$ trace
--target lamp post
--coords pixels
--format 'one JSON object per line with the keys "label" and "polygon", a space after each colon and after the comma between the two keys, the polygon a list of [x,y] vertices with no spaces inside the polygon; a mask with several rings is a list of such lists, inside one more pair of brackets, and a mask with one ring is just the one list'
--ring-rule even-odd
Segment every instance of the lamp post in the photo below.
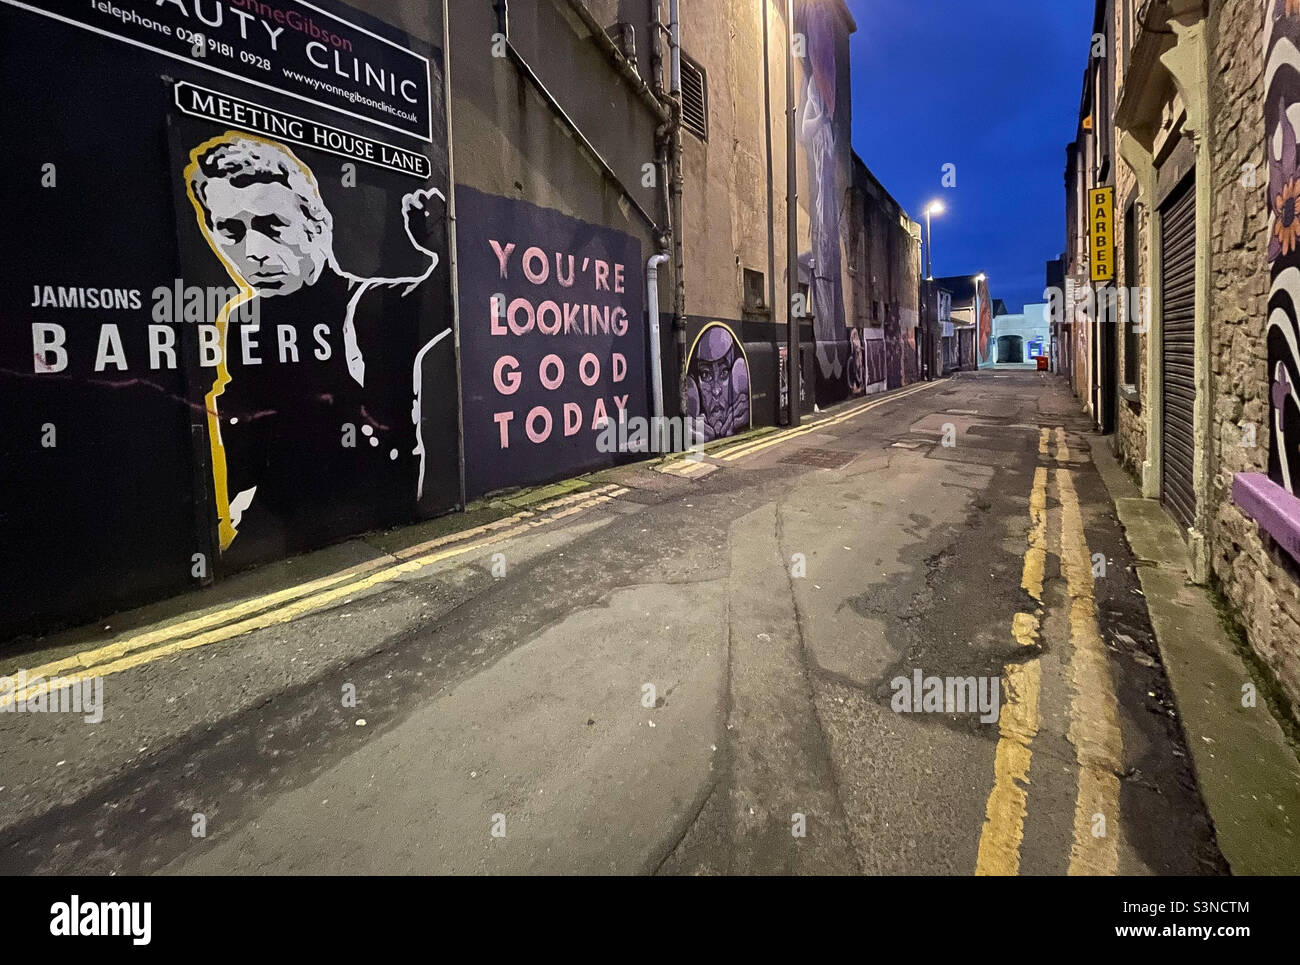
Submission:
{"label": "lamp post", "polygon": [[[979,368],[980,355],[979,346],[981,333],[979,328],[981,316],[980,309],[980,285],[986,281],[987,276],[982,272],[975,276],[974,319],[974,335],[973,340],[975,352],[975,367]],[[990,340],[993,335],[990,331]]]}
{"label": "lamp post", "polygon": [[942,214],[946,210],[944,204],[940,201],[933,201],[925,207],[926,227],[926,280],[932,280],[931,259],[932,248],[931,235],[931,214]]}
{"label": "lamp post", "polygon": [[794,76],[795,62],[793,47],[795,30],[794,11],[794,0],[787,0],[786,7],[785,66],[786,88],[786,119],[787,129],[786,158],[787,180],[786,191],[787,227],[786,231],[787,251],[787,310],[788,422],[791,427],[800,426],[800,324],[803,316],[794,312],[795,297],[799,294],[798,275],[798,215],[796,115],[796,100]]}

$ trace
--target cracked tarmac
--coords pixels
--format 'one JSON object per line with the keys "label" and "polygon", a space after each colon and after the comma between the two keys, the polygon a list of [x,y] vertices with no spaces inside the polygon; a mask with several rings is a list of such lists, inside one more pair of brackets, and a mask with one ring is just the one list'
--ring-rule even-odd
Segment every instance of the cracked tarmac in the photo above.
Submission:
{"label": "cracked tarmac", "polygon": [[[1029,371],[994,380],[972,373],[781,444],[692,481],[632,465],[606,475],[629,492],[586,512],[358,593],[323,610],[106,678],[106,719],[93,729],[64,715],[0,715],[8,755],[0,795],[0,871],[81,873],[973,873],[994,780],[999,728],[970,714],[892,712],[890,680],[900,675],[1001,676],[1009,665],[1040,666],[1042,683],[1019,861],[1020,873],[1065,873],[1076,841],[1081,756],[1070,731],[1079,698],[1069,670],[1075,646],[1059,549],[1047,554],[1039,642],[1026,649],[1010,633],[1014,616],[1037,605],[1020,586],[1036,468],[1071,474],[1089,550],[1107,560],[1094,597],[1123,746],[1118,803],[1110,822],[1121,874],[1196,874],[1225,872],[1196,786],[1129,553],[1065,385]],[[1039,429],[1064,427],[1071,457],[1045,461]],[[1047,500],[1048,532],[1060,535],[1062,507],[1054,484]],[[823,469],[791,456],[815,449]],[[504,579],[492,575],[494,553],[508,565]],[[193,836],[194,814],[204,815],[206,837]],[[951,422],[957,445],[940,443]],[[356,708],[339,699],[350,684]]]}

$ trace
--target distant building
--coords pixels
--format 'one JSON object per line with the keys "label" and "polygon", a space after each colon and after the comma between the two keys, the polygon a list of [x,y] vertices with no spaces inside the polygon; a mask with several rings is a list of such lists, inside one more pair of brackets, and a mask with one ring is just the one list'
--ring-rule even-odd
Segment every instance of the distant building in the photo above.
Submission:
{"label": "distant building", "polygon": [[972,369],[992,364],[990,352],[994,303],[989,293],[987,280],[979,280],[981,273],[935,278],[938,287],[951,293],[952,303],[953,348],[952,365],[945,365],[945,370]]}
{"label": "distant building", "polygon": [[996,315],[993,320],[992,354],[994,365],[1015,364],[1033,364],[1038,357],[1047,357],[1050,353],[1051,333],[1047,303],[1026,304],[1021,313],[1004,313]]}

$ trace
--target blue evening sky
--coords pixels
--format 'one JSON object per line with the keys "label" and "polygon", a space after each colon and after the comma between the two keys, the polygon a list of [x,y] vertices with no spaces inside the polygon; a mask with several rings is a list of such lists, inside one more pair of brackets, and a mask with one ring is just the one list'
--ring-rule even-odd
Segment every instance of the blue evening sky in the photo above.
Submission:
{"label": "blue evening sky", "polygon": [[[851,38],[854,147],[878,179],[915,220],[923,223],[924,205],[933,198],[944,201],[948,212],[933,219],[933,275],[988,273],[991,297],[1004,299],[1013,314],[1026,302],[1041,302],[1046,262],[1064,250],[1064,150],[1074,135],[1090,41],[1094,3],[1089,0],[847,0],[859,28]],[[941,167],[948,162],[956,165],[956,188],[941,187]]]}

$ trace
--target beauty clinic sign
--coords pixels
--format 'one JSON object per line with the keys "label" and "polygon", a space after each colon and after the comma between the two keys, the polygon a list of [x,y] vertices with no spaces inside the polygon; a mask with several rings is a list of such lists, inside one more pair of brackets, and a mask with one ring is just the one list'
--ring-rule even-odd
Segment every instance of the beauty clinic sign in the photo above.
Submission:
{"label": "beauty clinic sign", "polygon": [[607,424],[647,413],[648,401],[640,242],[634,237],[523,202],[457,186],[457,202],[461,354],[467,497],[471,498],[493,490],[553,480],[610,464],[617,456],[599,450],[596,439]]}

